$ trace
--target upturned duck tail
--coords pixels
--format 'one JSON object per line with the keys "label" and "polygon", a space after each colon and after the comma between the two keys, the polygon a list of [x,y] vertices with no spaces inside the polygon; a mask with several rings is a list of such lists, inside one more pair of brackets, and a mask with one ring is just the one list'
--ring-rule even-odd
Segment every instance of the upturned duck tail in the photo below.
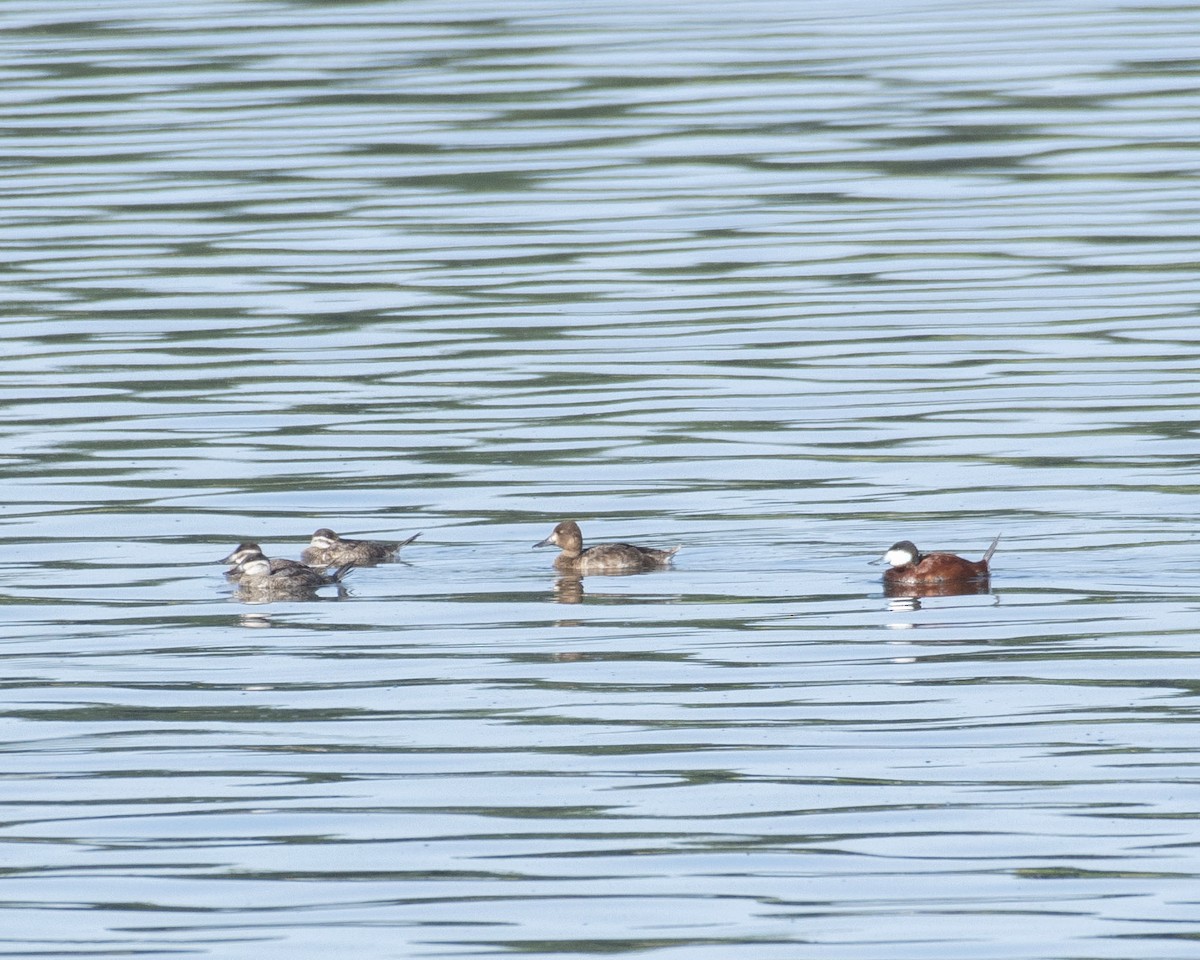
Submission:
{"label": "upturned duck tail", "polygon": [[982,559],[982,563],[988,563],[994,554],[1002,536],[997,535],[985,553]]}

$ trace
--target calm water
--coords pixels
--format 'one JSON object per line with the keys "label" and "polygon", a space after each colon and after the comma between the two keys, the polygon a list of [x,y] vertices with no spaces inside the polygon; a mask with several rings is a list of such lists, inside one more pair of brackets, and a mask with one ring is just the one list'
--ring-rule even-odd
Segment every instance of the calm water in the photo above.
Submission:
{"label": "calm water", "polygon": [[[274,3],[12,0],[0,12],[5,98],[0,223],[4,270],[3,570],[0,956],[326,958],[622,955],[757,960],[1193,958],[1200,933],[1196,722],[1200,695],[1195,499],[1198,491],[1200,6],[1138,3],[750,2]],[[214,562],[244,538],[294,557],[315,527],[387,539],[424,531],[400,563],[353,572],[349,596],[317,602],[239,603]],[[885,598],[872,559],[902,537],[975,556],[1003,533],[988,593],[907,602]],[[596,538],[684,545],[672,571],[562,583],[534,544],[568,516]]]}

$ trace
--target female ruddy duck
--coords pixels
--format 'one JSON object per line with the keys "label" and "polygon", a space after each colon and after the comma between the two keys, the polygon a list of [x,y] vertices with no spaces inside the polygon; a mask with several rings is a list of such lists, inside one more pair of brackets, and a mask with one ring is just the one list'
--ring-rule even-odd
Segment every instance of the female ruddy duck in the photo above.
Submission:
{"label": "female ruddy duck", "polygon": [[321,568],[346,564],[367,565],[391,560],[399,550],[419,537],[420,533],[415,534],[403,541],[395,542],[344,539],[328,528],[321,528],[314,532],[309,546],[302,552],[301,558],[308,566]]}
{"label": "female ruddy duck", "polygon": [[895,544],[884,554],[882,560],[892,565],[885,571],[883,579],[886,585],[944,583],[987,579],[989,575],[989,562],[997,547],[1000,537],[996,536],[980,561],[976,562],[948,553],[936,553],[922,554],[911,541],[902,541]]}
{"label": "female ruddy duck", "polygon": [[554,559],[554,567],[567,574],[578,576],[589,574],[614,574],[644,571],[662,567],[670,563],[679,546],[663,550],[622,543],[608,543],[595,545],[584,549],[582,535],[578,524],[572,520],[559,522],[548,537],[534,545],[534,549],[549,545],[557,545],[562,552]]}
{"label": "female ruddy duck", "polygon": [[319,587],[334,584],[340,584],[345,575],[353,568],[353,564],[346,564],[339,567],[333,573],[325,574],[302,564],[277,570],[272,570],[272,561],[261,555],[245,560],[240,566],[239,591],[242,596],[256,598],[289,598],[302,599],[311,597]]}
{"label": "female ruddy duck", "polygon": [[[231,580],[240,580],[243,574],[243,564],[250,560],[261,558],[266,559],[259,545],[253,542],[243,542],[230,554],[219,562],[231,565],[231,569],[226,573],[226,577]],[[307,565],[295,560],[284,558],[269,558],[271,572],[276,572],[288,569],[309,569]]]}

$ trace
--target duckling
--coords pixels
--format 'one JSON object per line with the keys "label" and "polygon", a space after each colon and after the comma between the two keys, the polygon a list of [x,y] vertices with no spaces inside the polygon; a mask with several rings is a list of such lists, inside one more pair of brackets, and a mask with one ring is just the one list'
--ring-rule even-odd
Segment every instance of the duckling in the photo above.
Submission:
{"label": "duckling", "polygon": [[309,546],[302,552],[301,558],[308,566],[320,568],[345,564],[372,565],[392,559],[401,548],[417,539],[421,534],[417,533],[402,541],[396,542],[344,539],[328,528],[321,528],[314,532]]}
{"label": "duckling", "polygon": [[[259,545],[254,542],[243,542],[230,554],[219,562],[231,565],[231,569],[227,571],[225,575],[227,579],[236,581],[241,579],[243,575],[243,564],[250,560],[265,557]],[[284,558],[269,558],[271,572],[276,572],[288,569],[310,569],[307,565],[295,560]]]}
{"label": "duckling", "polygon": [[317,588],[328,585],[340,585],[344,577],[354,567],[353,563],[338,567],[332,574],[325,574],[304,565],[287,567],[274,572],[271,568],[271,561],[260,554],[241,563],[241,574],[239,580],[239,596],[250,599],[314,599]]}

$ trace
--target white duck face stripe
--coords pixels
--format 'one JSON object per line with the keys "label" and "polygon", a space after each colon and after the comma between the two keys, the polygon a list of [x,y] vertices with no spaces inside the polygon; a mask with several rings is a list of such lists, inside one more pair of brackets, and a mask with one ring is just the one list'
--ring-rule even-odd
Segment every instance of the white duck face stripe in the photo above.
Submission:
{"label": "white duck face stripe", "polygon": [[269,576],[270,572],[270,562],[261,556],[249,560],[241,565],[241,570],[244,576],[259,577]]}
{"label": "white duck face stripe", "polygon": [[908,549],[893,547],[886,552],[883,559],[889,564],[894,567],[904,566],[913,562],[916,558],[914,553]]}

